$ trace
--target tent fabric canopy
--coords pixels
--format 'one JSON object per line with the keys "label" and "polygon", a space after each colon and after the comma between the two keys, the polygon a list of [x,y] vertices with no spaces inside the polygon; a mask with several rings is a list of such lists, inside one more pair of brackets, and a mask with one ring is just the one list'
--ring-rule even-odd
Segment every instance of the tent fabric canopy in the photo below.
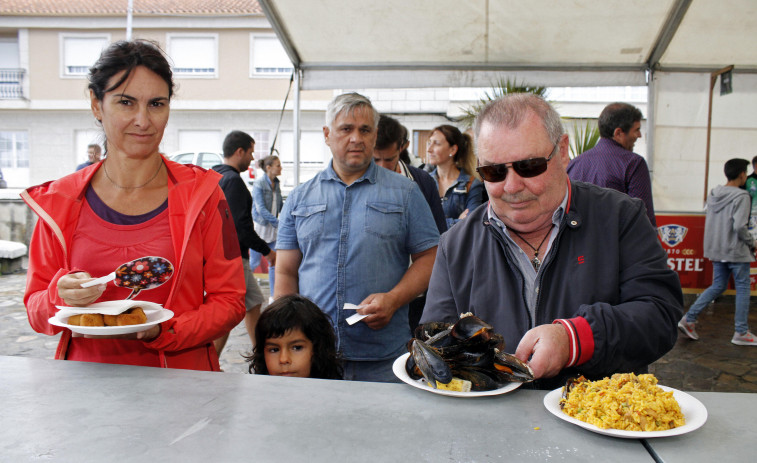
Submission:
{"label": "tent fabric canopy", "polygon": [[[718,175],[707,176],[708,170],[720,171],[725,160],[757,143],[757,117],[752,110],[757,101],[757,19],[757,0],[464,0],[385,0],[378,2],[355,2],[348,0],[258,0],[262,8],[295,67],[294,128],[299,131],[299,90],[325,89],[490,87],[502,76],[519,83],[550,87],[606,86],[648,86],[646,147],[657,211],[701,211],[702,186],[706,191],[721,181]],[[711,73],[733,64],[733,94],[709,99]],[[295,176],[298,180],[299,140],[294,141]],[[714,156],[708,156],[711,134]]]}
{"label": "tent fabric canopy", "polygon": [[709,71],[733,64],[736,72],[757,72],[757,48],[750,45],[757,39],[757,7],[753,0],[533,0],[527,2],[508,0],[436,0],[432,2],[413,0],[386,0],[379,2],[355,2],[347,0],[261,0],[260,4],[296,68],[302,72],[302,89],[359,87],[486,86],[504,72],[533,84],[550,86],[645,85],[648,71]]}

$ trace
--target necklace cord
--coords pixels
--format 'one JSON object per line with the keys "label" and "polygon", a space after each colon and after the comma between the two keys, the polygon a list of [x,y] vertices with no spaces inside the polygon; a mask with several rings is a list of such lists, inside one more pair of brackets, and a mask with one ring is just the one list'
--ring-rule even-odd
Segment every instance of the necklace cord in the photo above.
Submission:
{"label": "necklace cord", "polygon": [[155,173],[148,181],[141,185],[137,186],[122,186],[117,184],[109,175],[105,161],[103,164],[103,169],[106,177],[111,183],[111,184],[120,189],[130,190],[133,189],[138,189],[142,188],[146,186],[150,183],[156,178],[164,164],[162,157],[161,161]]}
{"label": "necklace cord", "polygon": [[534,270],[538,272],[541,262],[538,258],[539,250],[551,233],[551,232],[554,227],[554,223],[553,223],[538,246],[536,248],[527,241],[520,233],[513,229],[509,229],[525,243],[534,251],[534,256],[531,260]]}

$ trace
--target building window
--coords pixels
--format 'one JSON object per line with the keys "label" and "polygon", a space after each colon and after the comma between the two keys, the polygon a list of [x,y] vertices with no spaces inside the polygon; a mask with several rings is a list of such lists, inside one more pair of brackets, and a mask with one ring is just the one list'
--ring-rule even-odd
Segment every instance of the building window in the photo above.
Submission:
{"label": "building window", "polygon": [[196,77],[213,78],[218,76],[218,36],[214,34],[205,34],[185,35],[169,35],[167,40],[168,44],[167,51],[173,63],[173,71],[177,77]]}
{"label": "building window", "polygon": [[0,168],[29,168],[29,150],[28,133],[24,131],[0,131]]}
{"label": "building window", "polygon": [[88,74],[89,69],[98,59],[103,49],[107,47],[110,42],[110,36],[101,34],[99,35],[61,35],[62,76],[84,76]]}
{"label": "building window", "polygon": [[16,99],[23,98],[23,88],[24,70],[20,68],[20,62],[18,40],[14,38],[8,38],[0,37],[0,99]]}
{"label": "building window", "polygon": [[251,131],[247,132],[252,136],[255,141],[254,157],[257,160],[263,159],[271,154],[270,151],[270,146],[271,140],[269,139],[270,131]]}
{"label": "building window", "polygon": [[251,50],[252,54],[251,63],[251,74],[253,77],[268,76],[274,76],[278,77],[292,74],[293,66],[279,40],[274,36],[267,36],[251,35]]}

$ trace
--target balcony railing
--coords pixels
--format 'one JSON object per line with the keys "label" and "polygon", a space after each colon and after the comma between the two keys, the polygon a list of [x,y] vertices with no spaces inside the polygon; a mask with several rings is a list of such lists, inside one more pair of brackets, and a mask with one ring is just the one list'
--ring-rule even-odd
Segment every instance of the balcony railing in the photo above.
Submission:
{"label": "balcony railing", "polygon": [[19,99],[24,98],[23,91],[23,87],[24,69],[14,69],[0,68],[0,99]]}

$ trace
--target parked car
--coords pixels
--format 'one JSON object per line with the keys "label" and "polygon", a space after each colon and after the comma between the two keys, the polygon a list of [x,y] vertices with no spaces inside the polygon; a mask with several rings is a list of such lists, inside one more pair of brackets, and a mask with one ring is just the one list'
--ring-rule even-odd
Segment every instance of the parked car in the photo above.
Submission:
{"label": "parked car", "polygon": [[223,155],[215,152],[177,152],[168,156],[170,160],[184,164],[193,164],[202,167],[206,169],[210,169],[214,166],[223,163]]}
{"label": "parked car", "polygon": [[[221,153],[211,152],[176,152],[168,156],[169,159],[176,162],[184,164],[193,164],[202,167],[206,169],[210,169],[214,166],[223,163],[223,156]],[[242,178],[250,185],[255,181],[255,168],[252,163],[247,173],[241,173]]]}

